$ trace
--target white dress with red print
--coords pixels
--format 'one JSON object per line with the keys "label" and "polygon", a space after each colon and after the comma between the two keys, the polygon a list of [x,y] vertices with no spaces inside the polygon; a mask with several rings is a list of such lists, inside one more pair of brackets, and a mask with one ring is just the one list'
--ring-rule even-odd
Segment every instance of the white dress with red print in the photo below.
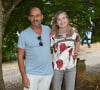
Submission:
{"label": "white dress with red print", "polygon": [[53,56],[52,59],[53,57],[52,61],[53,60],[54,69],[59,70],[63,70],[73,68],[75,65],[76,67],[77,59],[76,61],[73,57],[75,45],[75,40],[76,42],[81,40],[80,39],[80,38],[78,33],[76,29],[74,27],[73,30],[73,34],[70,38],[69,34],[66,35],[66,38],[63,38],[60,34],[59,38],[55,38],[55,35],[51,36],[51,45],[53,48]]}

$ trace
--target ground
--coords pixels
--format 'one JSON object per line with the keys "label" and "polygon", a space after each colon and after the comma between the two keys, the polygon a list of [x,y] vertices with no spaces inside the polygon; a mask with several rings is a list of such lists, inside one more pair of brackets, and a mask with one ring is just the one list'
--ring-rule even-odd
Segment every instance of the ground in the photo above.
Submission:
{"label": "ground", "polygon": [[[80,60],[84,60],[85,58],[86,70],[87,68],[87,73],[100,73],[100,43],[93,43],[95,44],[91,44],[91,48],[87,48],[89,47],[86,45],[80,46],[79,55]],[[6,86],[6,90],[22,90],[21,77],[18,67],[17,61],[12,61],[14,62],[7,63],[3,63],[3,73],[4,81]]]}
{"label": "ground", "polygon": [[79,54],[79,58],[82,60],[85,59],[86,66],[87,70],[87,72],[96,73],[100,73],[100,43],[93,43],[95,44],[91,44],[91,48],[87,48],[89,47],[86,45],[80,46]]}

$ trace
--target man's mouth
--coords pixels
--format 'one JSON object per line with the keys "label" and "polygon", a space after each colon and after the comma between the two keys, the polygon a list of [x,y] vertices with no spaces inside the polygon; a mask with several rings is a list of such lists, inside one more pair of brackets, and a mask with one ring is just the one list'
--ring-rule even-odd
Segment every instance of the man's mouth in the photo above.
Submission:
{"label": "man's mouth", "polygon": [[37,19],[36,21],[33,21],[33,23],[38,23]]}

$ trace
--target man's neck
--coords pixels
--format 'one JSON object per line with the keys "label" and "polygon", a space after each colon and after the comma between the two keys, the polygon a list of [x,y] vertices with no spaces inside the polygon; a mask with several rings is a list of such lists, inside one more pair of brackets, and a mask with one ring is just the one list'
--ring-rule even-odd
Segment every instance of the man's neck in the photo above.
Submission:
{"label": "man's neck", "polygon": [[41,35],[42,30],[41,26],[39,27],[35,27],[31,26],[32,29],[36,34]]}

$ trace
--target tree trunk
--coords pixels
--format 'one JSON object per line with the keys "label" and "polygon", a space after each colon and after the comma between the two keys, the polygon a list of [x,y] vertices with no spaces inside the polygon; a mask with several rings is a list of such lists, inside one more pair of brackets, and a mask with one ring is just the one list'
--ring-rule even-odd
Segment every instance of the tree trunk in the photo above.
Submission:
{"label": "tree trunk", "polygon": [[16,6],[20,3],[21,3],[22,0],[15,0],[17,1],[13,3],[11,7],[12,8],[7,9],[9,10],[4,12],[4,6],[2,4],[2,0],[0,0],[0,90],[5,90],[5,85],[4,84],[2,70],[2,40],[3,36],[6,26],[7,23],[9,19],[10,15]]}
{"label": "tree trunk", "polygon": [[3,13],[2,6],[2,2],[0,0],[0,90],[5,90],[5,87],[3,79],[2,68],[2,42],[3,30]]}
{"label": "tree trunk", "polygon": [[[4,86],[3,75],[2,75],[2,31],[0,30],[0,90],[5,90],[5,85]],[[1,26],[0,26],[1,27]],[[1,29],[1,28],[0,28]]]}
{"label": "tree trunk", "polygon": [[2,70],[2,35],[3,37],[2,32],[2,28],[3,30],[1,23],[0,25],[0,90],[5,90],[5,87],[3,79]]}

